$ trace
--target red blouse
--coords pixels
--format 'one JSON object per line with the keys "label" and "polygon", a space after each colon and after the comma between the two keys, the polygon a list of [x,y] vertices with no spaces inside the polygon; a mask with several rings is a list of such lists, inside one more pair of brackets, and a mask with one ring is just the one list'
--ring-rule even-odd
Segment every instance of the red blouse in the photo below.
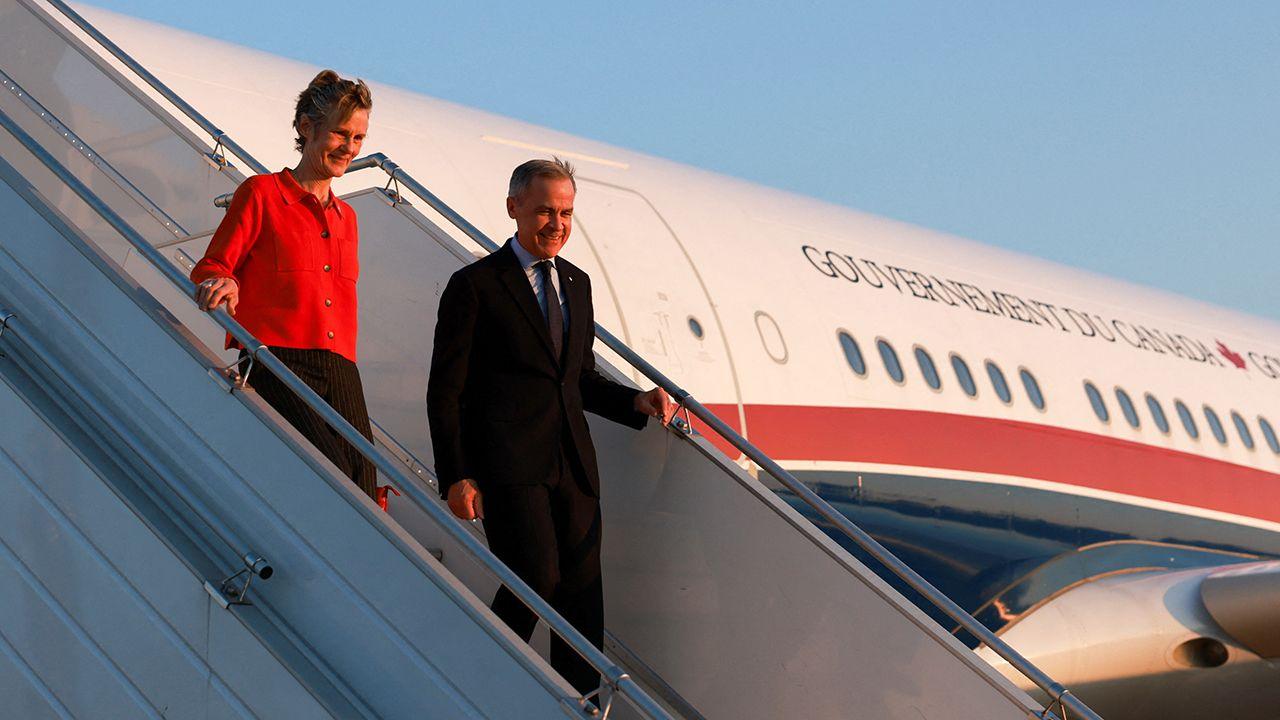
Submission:
{"label": "red blouse", "polygon": [[[233,277],[240,285],[236,319],[266,345],[304,349],[328,349],[355,362],[357,341],[358,226],[355,211],[334,194],[327,208],[297,183],[289,169],[273,174],[250,177],[238,187],[226,215],[215,232],[203,258],[192,271],[191,278],[196,284],[212,277]],[[228,336],[227,347],[239,346]]]}

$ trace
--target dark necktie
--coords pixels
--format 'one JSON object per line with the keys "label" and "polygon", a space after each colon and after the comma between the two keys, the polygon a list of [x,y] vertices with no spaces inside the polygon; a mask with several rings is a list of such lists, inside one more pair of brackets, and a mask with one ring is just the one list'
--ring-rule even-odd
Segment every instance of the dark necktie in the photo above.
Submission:
{"label": "dark necktie", "polygon": [[553,264],[549,259],[536,263],[542,275],[546,318],[554,353],[558,361],[561,356],[563,341],[563,316],[557,291],[552,281]]}

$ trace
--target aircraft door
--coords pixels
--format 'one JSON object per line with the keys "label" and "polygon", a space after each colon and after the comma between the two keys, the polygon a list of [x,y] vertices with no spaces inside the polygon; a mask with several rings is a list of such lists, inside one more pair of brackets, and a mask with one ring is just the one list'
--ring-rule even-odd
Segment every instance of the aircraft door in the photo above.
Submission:
{"label": "aircraft door", "polygon": [[[741,428],[741,402],[732,360],[713,302],[677,236],[648,199],[633,190],[579,177],[575,211],[575,235],[588,246],[593,257],[584,267],[592,276],[597,319],[655,366],[708,405],[737,405],[736,412],[720,413],[731,424]],[[615,305],[615,325],[610,323],[600,308],[609,301]],[[652,384],[632,370],[633,379],[644,388]],[[613,361],[612,353],[601,352]],[[578,256],[586,255],[579,247]]]}

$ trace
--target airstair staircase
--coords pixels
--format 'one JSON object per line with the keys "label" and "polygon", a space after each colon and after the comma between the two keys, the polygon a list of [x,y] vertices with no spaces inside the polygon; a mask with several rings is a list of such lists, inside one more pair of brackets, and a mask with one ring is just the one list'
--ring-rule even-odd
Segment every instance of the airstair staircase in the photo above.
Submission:
{"label": "airstair staircase", "polygon": [[[215,202],[262,165],[60,0],[0,0],[0,453],[0,715],[25,718],[588,718],[969,718],[1098,717],[617,339],[597,327],[600,344],[681,401],[679,421],[638,433],[592,418],[604,483],[607,641],[599,653],[487,551],[479,527],[452,519],[436,494],[422,400],[439,289],[451,273],[496,245],[390,158],[373,154],[351,168],[371,176],[370,187],[347,196],[361,221],[361,365],[378,443],[367,443],[227,314],[197,311],[186,276],[222,216]],[[228,331],[250,348],[254,367],[272,369],[378,465],[381,480],[396,491],[384,513],[239,381],[221,339]],[[586,699],[575,693],[532,648],[511,634],[486,608],[499,583],[506,583],[603,673],[603,691]],[[779,486],[1023,673],[1037,700],[995,670],[780,498]],[[749,473],[714,448],[694,426],[736,447],[760,472]],[[408,299],[391,292],[411,280],[436,291]]]}

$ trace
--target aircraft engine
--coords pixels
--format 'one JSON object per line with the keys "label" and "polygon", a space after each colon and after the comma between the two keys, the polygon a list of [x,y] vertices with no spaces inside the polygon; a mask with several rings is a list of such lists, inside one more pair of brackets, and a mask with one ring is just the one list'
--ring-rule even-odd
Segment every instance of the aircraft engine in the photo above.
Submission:
{"label": "aircraft engine", "polygon": [[[1004,628],[1001,634],[1007,642],[1109,720],[1272,719],[1280,701],[1280,561],[1174,571],[1137,569],[1098,577],[1064,589]],[[978,652],[1009,678],[1034,695],[1044,697],[985,646]]]}

